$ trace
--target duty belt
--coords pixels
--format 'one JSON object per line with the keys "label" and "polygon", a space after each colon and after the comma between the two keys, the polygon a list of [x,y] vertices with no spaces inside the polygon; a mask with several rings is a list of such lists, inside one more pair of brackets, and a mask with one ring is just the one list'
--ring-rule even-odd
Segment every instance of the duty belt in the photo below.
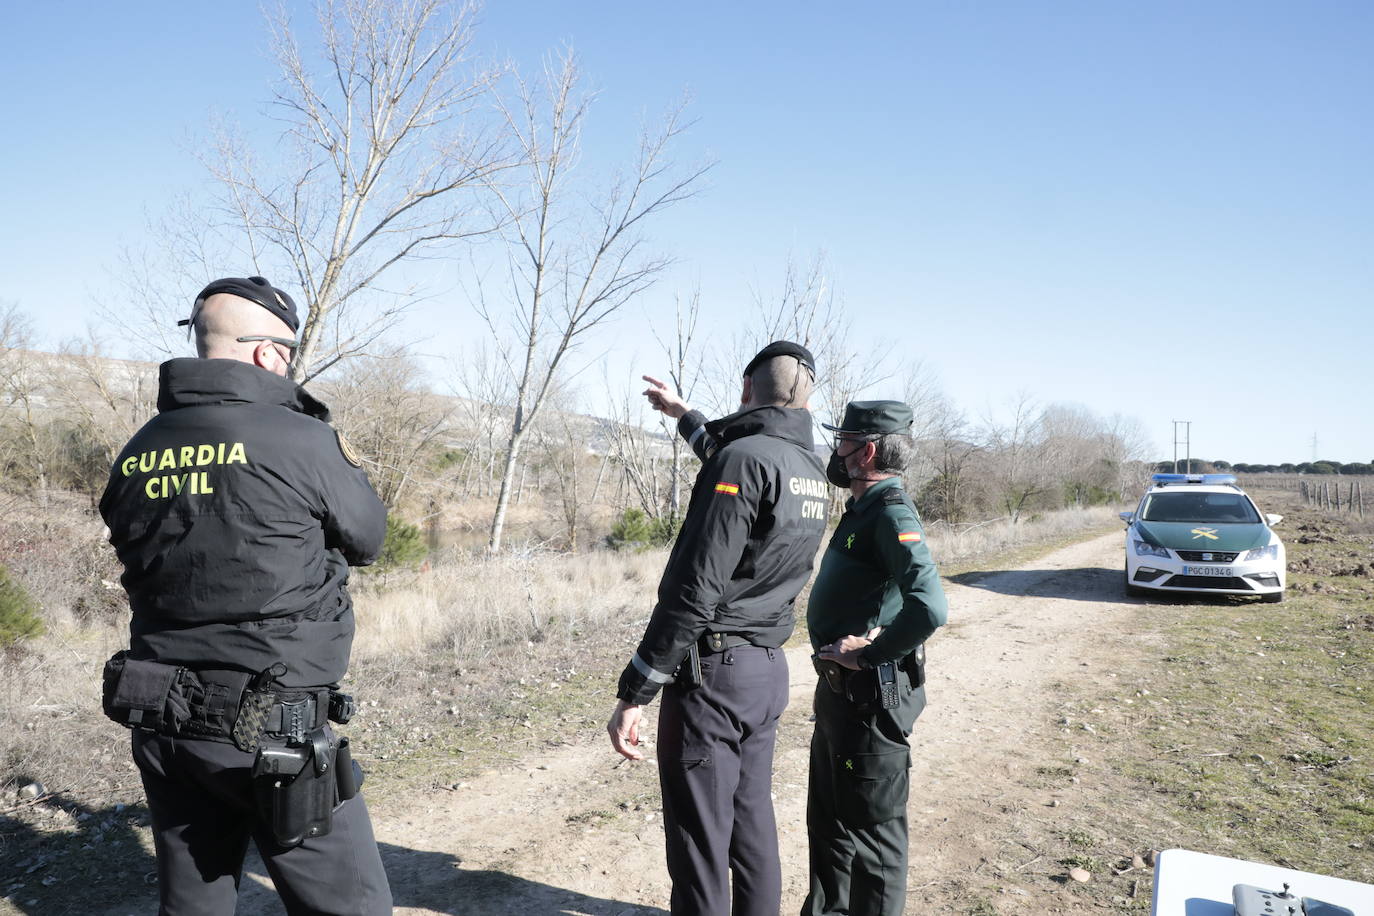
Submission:
{"label": "duty belt", "polygon": [[[195,674],[205,688],[204,701],[190,700],[191,718],[187,730],[213,740],[228,740],[244,750],[253,750],[261,736],[283,738],[293,745],[302,743],[307,735],[327,722],[330,709],[330,688],[296,689],[257,689],[239,672],[202,671]],[[228,690],[222,700],[212,699],[219,691],[216,686]]]}
{"label": "duty belt", "polygon": [[701,652],[707,654],[717,654],[732,648],[749,645],[754,645],[750,640],[738,634],[732,633],[706,632],[699,638],[698,643]]}

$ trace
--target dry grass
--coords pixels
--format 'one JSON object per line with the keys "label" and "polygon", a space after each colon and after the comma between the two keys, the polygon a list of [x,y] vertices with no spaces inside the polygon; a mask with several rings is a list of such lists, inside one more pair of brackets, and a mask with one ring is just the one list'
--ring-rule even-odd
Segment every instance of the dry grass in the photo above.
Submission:
{"label": "dry grass", "polygon": [[937,562],[943,567],[1019,550],[1031,546],[1054,543],[1087,532],[1110,529],[1122,525],[1117,515],[1121,508],[1114,506],[1097,506],[1084,508],[1070,508],[1037,515],[1017,523],[1004,519],[968,525],[937,522],[927,525],[928,542]]}
{"label": "dry grass", "polygon": [[639,553],[597,552],[573,555],[534,551],[491,558],[450,553],[424,571],[359,581],[354,590],[358,627],[354,658],[365,659],[443,650],[460,659],[482,654],[498,645],[523,642],[568,641],[610,622],[646,619],[652,608],[657,581],[667,557],[664,549]]}

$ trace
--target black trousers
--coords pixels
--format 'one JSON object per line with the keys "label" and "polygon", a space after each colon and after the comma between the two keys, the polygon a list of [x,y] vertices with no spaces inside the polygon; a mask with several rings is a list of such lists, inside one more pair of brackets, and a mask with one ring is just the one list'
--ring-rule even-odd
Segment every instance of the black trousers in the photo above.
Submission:
{"label": "black trousers", "polygon": [[392,913],[391,895],[368,814],[361,794],[334,809],[331,832],[289,849],[278,845],[255,811],[250,772],[254,756],[225,743],[175,738],[136,731],[133,735],[133,757],[140,770],[152,818],[161,900],[160,916],[233,916],[248,842],[254,841],[290,916],[381,916]]}
{"label": "black trousers", "polygon": [[663,799],[668,871],[672,880],[671,914],[682,916],[777,916],[781,903],[781,872],[771,791],[772,766],[777,723],[789,699],[787,665],[783,650],[745,646],[702,656],[702,685],[688,690],[672,685],[664,689],[658,727],[658,762]]}
{"label": "black trousers", "polygon": [[899,706],[888,710],[858,707],[820,681],[815,694],[815,726],[811,747],[807,815],[810,867],[810,890],[802,908],[802,916],[900,916],[905,904],[908,838],[906,812],[909,793],[910,748],[907,739],[925,703],[925,690],[901,683]]}

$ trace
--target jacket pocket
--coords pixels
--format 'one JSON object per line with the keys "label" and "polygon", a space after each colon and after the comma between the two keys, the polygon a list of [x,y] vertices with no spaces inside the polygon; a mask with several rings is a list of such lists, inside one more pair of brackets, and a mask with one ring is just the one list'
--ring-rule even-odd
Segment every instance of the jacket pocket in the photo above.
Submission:
{"label": "jacket pocket", "polygon": [[908,799],[910,756],[905,750],[880,754],[855,754],[838,756],[835,761],[836,812],[841,821],[853,827],[866,827],[897,817],[904,811]]}

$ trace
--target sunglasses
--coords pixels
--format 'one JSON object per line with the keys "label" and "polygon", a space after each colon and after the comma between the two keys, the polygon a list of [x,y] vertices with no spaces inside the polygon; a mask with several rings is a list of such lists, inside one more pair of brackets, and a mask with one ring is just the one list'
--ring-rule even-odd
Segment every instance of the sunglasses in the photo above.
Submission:
{"label": "sunglasses", "polygon": [[289,339],[272,336],[260,335],[248,335],[235,338],[239,342],[250,342],[265,341],[280,345],[287,348],[293,356],[298,346],[297,342],[293,339]]}
{"label": "sunglasses", "polygon": [[840,433],[836,433],[833,437],[833,447],[838,450],[843,443],[853,443],[861,445],[864,443],[875,441],[881,437],[881,435],[869,434],[859,435]]}

